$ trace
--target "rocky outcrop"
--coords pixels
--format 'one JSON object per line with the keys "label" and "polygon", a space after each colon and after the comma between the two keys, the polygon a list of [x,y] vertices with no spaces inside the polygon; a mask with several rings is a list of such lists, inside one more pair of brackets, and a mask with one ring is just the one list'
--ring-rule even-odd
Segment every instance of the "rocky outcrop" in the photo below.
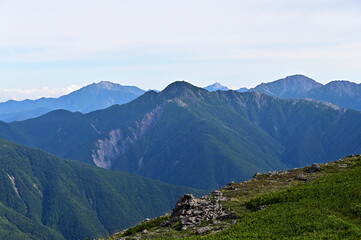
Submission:
{"label": "rocky outcrop", "polygon": [[16,187],[15,181],[15,177],[10,175],[7,173],[7,175],[11,181],[13,186],[13,188],[17,196],[20,197],[17,186]]}
{"label": "rocky outcrop", "polygon": [[312,164],[308,171],[310,173],[316,172],[317,171],[321,171],[321,168],[319,164],[315,163],[313,164]]}
{"label": "rocky outcrop", "polygon": [[225,199],[222,196],[222,191],[216,190],[208,195],[199,198],[195,198],[192,194],[187,194],[180,197],[171,215],[169,224],[173,224],[179,221],[179,229],[184,230],[190,227],[193,227],[199,224],[203,221],[231,218],[234,214],[223,211],[222,206],[220,201]]}
{"label": "rocky outcrop", "polygon": [[94,162],[96,166],[101,167],[106,169],[110,169],[113,164],[117,158],[118,158],[121,153],[122,150],[118,145],[119,142],[123,137],[122,131],[119,129],[118,129],[111,131],[109,134],[109,138],[104,140],[98,140],[95,144],[96,149],[92,149],[92,154],[93,162]]}
{"label": "rocky outcrop", "polygon": [[[117,129],[110,131],[107,139],[100,139],[94,144],[96,148],[92,150],[92,159],[96,166],[108,169],[111,169],[115,161],[123,154],[137,141],[137,139],[143,135],[158,122],[162,114],[163,110],[163,105],[157,107],[148,113],[144,115],[141,119],[137,120],[132,127],[128,127],[128,131],[124,131]],[[141,167],[143,159],[140,159],[138,166]]]}

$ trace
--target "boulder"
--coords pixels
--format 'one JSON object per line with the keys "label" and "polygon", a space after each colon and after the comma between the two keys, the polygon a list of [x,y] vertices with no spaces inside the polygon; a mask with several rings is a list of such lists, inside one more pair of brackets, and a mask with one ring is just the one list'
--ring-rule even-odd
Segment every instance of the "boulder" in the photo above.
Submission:
{"label": "boulder", "polygon": [[201,223],[202,221],[206,220],[225,219],[230,213],[223,212],[222,206],[220,201],[223,199],[221,191],[215,190],[207,196],[204,196],[200,198],[196,198],[191,194],[187,194],[180,197],[174,208],[170,217],[170,225],[176,222],[180,223],[179,229],[186,229],[190,227],[193,227]]}
{"label": "boulder", "polygon": [[313,164],[312,164],[308,171],[310,173],[316,172],[317,171],[321,171],[321,168],[319,164],[315,163]]}
{"label": "boulder", "polygon": [[212,229],[210,226],[207,226],[200,228],[196,231],[196,235],[199,235],[210,232]]}

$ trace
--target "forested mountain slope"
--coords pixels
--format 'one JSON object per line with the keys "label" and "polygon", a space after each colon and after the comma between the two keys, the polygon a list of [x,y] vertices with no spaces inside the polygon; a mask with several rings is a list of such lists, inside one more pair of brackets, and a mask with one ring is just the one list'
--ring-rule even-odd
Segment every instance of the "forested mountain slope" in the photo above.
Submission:
{"label": "forested mountain slope", "polygon": [[170,210],[174,202],[180,195],[191,192],[198,194],[205,192],[183,187],[169,185],[160,182],[130,174],[116,171],[110,171],[74,161],[60,159],[54,156],[38,150],[20,146],[0,139],[0,239],[77,239],[94,238],[107,235],[135,224],[147,217],[154,217]]}

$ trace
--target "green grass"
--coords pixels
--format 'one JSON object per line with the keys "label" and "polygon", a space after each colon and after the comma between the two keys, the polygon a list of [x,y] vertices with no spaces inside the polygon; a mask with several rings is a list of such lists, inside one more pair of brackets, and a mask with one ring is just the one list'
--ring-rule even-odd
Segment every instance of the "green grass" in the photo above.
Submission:
{"label": "green grass", "polygon": [[[213,238],[227,239],[230,238],[239,238],[296,239],[305,239],[309,238],[320,239],[361,239],[361,220],[360,216],[361,192],[360,186],[361,182],[361,158],[355,158],[353,159],[347,159],[340,163],[324,167],[319,178],[304,184],[300,184],[284,189],[258,195],[245,202],[246,208],[237,224],[222,232],[211,237]],[[337,166],[349,163],[347,170]],[[265,209],[258,210],[260,206],[267,206]]]}
{"label": "green grass", "polygon": [[142,223],[134,227],[127,229],[122,236],[128,236],[137,233],[141,232],[144,230],[151,230],[159,226],[162,222],[167,221],[169,221],[169,217],[167,216],[162,216],[153,220]]}
{"label": "green grass", "polygon": [[196,239],[200,238],[213,239],[361,239],[361,157],[350,157],[334,162],[327,163],[321,166],[321,172],[308,173],[309,166],[275,174],[268,173],[259,175],[252,180],[241,183],[231,184],[221,189],[227,200],[222,202],[224,208],[235,212],[237,224],[231,225],[229,220],[221,222],[218,226],[210,223],[213,229],[211,233],[201,236],[195,236],[196,230],[201,226],[183,231],[177,231],[171,228],[154,227],[152,233],[144,236],[149,238],[160,239],[175,238]]}

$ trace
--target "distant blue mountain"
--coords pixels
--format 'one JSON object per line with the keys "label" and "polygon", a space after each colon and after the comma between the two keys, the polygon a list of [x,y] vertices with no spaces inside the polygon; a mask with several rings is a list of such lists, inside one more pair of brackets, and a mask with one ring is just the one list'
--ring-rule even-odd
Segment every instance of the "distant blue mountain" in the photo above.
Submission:
{"label": "distant blue mountain", "polygon": [[305,97],[308,92],[313,89],[322,86],[322,84],[317,82],[314,80],[303,75],[293,75],[288,77],[271,82],[267,83],[262,83],[249,91],[261,92],[269,95],[278,97],[283,98],[301,98]]}
{"label": "distant blue mountain", "polygon": [[353,109],[361,111],[361,84],[357,84],[352,82],[346,81],[333,81],[329,83],[318,88],[313,89],[307,93],[306,97],[319,100],[330,102],[339,106]]}
{"label": "distant blue mountain", "polygon": [[37,117],[53,110],[62,109],[68,110],[73,112],[78,111],[83,113],[87,113],[96,110],[103,109],[115,104],[123,104],[131,101],[143,94],[146,91],[134,86],[125,86],[105,81],[92,84],[84,87],[67,95],[62,96],[58,98],[42,98],[35,100],[30,100],[18,101],[10,100],[6,102],[0,103],[0,120],[7,122],[18,121],[27,119]]}
{"label": "distant blue mountain", "polygon": [[235,91],[243,93],[244,92],[248,92],[249,90],[250,89],[244,87],[239,89],[238,89]]}
{"label": "distant blue mountain", "polygon": [[[217,82],[213,84],[203,88],[210,92],[219,90],[221,91],[225,91],[232,90],[227,87],[220,84],[220,83]],[[242,87],[244,88],[241,88],[234,91],[241,92],[245,92],[250,91],[248,90],[250,89]]]}
{"label": "distant blue mountain", "polygon": [[224,91],[231,90],[225,86],[221,85],[221,84],[217,82],[213,84],[203,88],[210,92],[219,90]]}
{"label": "distant blue mountain", "polygon": [[314,80],[303,75],[295,75],[267,83],[263,83],[248,91],[259,92],[281,98],[309,98],[332,103],[341,107],[348,108],[361,111],[361,84],[359,84],[347,81],[332,81],[325,85],[319,83]]}

